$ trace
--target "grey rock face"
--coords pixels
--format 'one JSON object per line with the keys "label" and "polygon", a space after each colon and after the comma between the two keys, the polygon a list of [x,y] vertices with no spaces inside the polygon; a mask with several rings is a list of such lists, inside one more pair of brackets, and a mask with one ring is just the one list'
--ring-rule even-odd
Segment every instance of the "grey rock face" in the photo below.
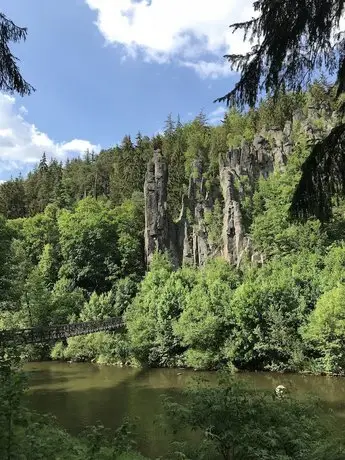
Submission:
{"label": "grey rock face", "polygon": [[144,188],[145,204],[145,252],[148,265],[151,262],[153,254],[157,251],[165,251],[169,244],[167,206],[167,181],[168,177],[167,166],[165,160],[162,156],[160,150],[155,150],[153,159],[148,164]]}
{"label": "grey rock face", "polygon": [[288,133],[291,128],[287,125],[284,131],[273,129],[263,135],[256,135],[251,144],[245,143],[239,148],[230,150],[220,158],[219,174],[222,193],[224,201],[223,216],[223,227],[222,231],[223,239],[223,243],[222,254],[230,264],[238,266],[246,252],[251,258],[251,243],[246,231],[244,224],[244,216],[241,207],[241,203],[245,194],[249,191],[244,191],[242,185],[243,179],[254,191],[254,185],[260,176],[266,178],[273,172],[275,168],[282,168],[286,163],[290,145],[288,142],[289,138]]}
{"label": "grey rock face", "polygon": [[210,191],[206,191],[201,160],[195,160],[193,167],[194,174],[190,177],[188,191],[184,201],[184,205],[180,220],[180,225],[182,233],[182,246],[180,250],[182,253],[182,261],[184,263],[196,266],[204,265],[207,260],[214,254],[214,248],[209,239],[207,226],[205,222],[205,212],[212,211],[214,203],[216,197]]}
{"label": "grey rock face", "polygon": [[242,213],[240,207],[240,200],[238,190],[237,192],[235,184],[236,172],[225,161],[220,167],[220,179],[224,200],[223,223],[222,238],[223,236],[223,256],[233,265],[237,265],[238,261],[246,243],[245,239]]}
{"label": "grey rock face", "polygon": [[[194,162],[187,192],[183,199],[179,221],[175,222],[170,221],[167,206],[167,189],[168,173],[166,163],[159,150],[155,150],[153,159],[148,164],[145,186],[145,243],[147,262],[149,264],[155,251],[168,251],[176,267],[185,264],[201,266],[211,257],[221,255],[232,265],[239,266],[245,255],[255,264],[262,264],[264,260],[263,255],[255,251],[250,240],[242,203],[244,198],[252,195],[255,189],[255,185],[260,177],[266,178],[275,170],[283,170],[293,150],[293,129],[296,125],[311,138],[315,140],[331,129],[336,122],[336,114],[329,114],[328,118],[323,115],[323,120],[327,120],[324,126],[316,120],[321,118],[316,107],[309,106],[309,115],[297,110],[291,121],[287,121],[283,130],[274,127],[256,135],[251,143],[243,141],[241,146],[230,150],[221,155],[219,162],[219,182],[206,189],[202,161],[198,159]],[[220,202],[223,219],[219,229],[220,241],[216,244],[210,237],[210,229],[206,221],[206,212],[209,216],[214,210],[216,201]]]}

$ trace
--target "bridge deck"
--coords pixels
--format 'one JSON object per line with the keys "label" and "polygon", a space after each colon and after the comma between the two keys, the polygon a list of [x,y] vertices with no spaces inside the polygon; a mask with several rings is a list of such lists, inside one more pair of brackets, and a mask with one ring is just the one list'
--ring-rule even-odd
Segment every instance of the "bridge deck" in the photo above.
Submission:
{"label": "bridge deck", "polygon": [[123,318],[111,318],[103,320],[69,324],[46,326],[38,326],[30,328],[22,329],[0,330],[0,345],[4,345],[12,343],[19,344],[33,344],[54,342],[76,336],[83,335],[103,331],[120,331],[124,326]]}

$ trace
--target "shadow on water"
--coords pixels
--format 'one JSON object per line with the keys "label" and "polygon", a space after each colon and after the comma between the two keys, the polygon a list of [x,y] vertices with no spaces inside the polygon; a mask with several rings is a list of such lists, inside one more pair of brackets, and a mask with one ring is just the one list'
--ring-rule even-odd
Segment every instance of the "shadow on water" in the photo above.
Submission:
{"label": "shadow on water", "polygon": [[[79,434],[85,426],[101,421],[107,427],[114,429],[122,423],[124,417],[138,418],[137,427],[139,446],[143,453],[154,458],[167,452],[170,444],[174,439],[171,429],[164,430],[163,424],[169,427],[169,421],[164,410],[161,395],[166,394],[171,395],[176,400],[181,400],[181,391],[196,379],[205,379],[215,384],[219,377],[214,373],[196,373],[192,371],[172,369],[156,369],[144,370],[87,364],[39,363],[26,366],[29,376],[30,390],[28,394],[28,405],[39,412],[49,412],[56,416],[59,422],[72,434]],[[345,379],[341,378],[304,375],[257,373],[240,373],[235,376],[258,388],[274,390],[277,385],[282,384],[298,397],[305,398],[307,393],[315,395],[329,408],[333,410],[345,426]],[[184,432],[184,438],[193,439]]]}
{"label": "shadow on water", "polygon": [[35,387],[39,387],[41,386],[46,387],[50,383],[56,385],[63,385],[67,383],[71,378],[79,378],[78,374],[77,372],[73,374],[71,373],[67,375],[66,373],[56,371],[54,373],[50,371],[46,370],[41,370],[37,369],[32,371],[26,372],[26,374],[30,382],[30,387],[32,391]]}
{"label": "shadow on water", "polygon": [[[132,419],[138,419],[137,423],[138,447],[145,454],[154,458],[168,452],[171,442],[176,439],[173,434],[173,430],[169,428],[169,420],[166,416],[163,406],[162,395],[167,394],[172,395],[175,399],[179,399],[180,391],[185,387],[187,379],[177,375],[177,370],[164,375],[158,371],[123,369],[93,366],[85,364],[83,369],[90,368],[89,388],[82,384],[85,371],[81,376],[73,370],[70,375],[70,381],[67,377],[61,378],[62,371],[54,373],[54,366],[49,369],[43,369],[42,376],[38,373],[29,371],[33,381],[28,396],[29,407],[43,413],[51,412],[70,433],[77,435],[87,426],[100,421],[107,427],[113,429],[119,426],[125,417]],[[192,440],[195,436],[184,433],[183,437]],[[42,383],[47,376],[46,384],[43,388]],[[113,379],[108,378],[112,375]],[[93,380],[96,375],[97,379]]]}

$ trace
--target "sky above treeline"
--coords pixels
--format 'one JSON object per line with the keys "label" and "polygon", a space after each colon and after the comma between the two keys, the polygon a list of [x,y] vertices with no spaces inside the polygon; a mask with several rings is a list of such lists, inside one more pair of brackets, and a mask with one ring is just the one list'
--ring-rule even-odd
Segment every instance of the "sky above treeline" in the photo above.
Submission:
{"label": "sky above treeline", "polygon": [[175,117],[179,114],[183,122],[194,118],[202,109],[211,123],[217,123],[223,116],[224,106],[212,102],[231,88],[237,78],[222,55],[231,52],[241,52],[247,48],[241,35],[233,34],[228,27],[232,23],[249,19],[253,14],[250,0],[45,0],[2,0],[0,10],[17,24],[28,28],[28,40],[12,47],[13,53],[19,58],[22,74],[38,91],[23,98],[0,93],[0,180],[5,180],[20,173],[25,174],[37,163],[43,152],[60,160],[80,155],[88,149],[96,151],[120,143],[125,134],[135,135],[139,131],[150,136],[162,130],[169,112]]}

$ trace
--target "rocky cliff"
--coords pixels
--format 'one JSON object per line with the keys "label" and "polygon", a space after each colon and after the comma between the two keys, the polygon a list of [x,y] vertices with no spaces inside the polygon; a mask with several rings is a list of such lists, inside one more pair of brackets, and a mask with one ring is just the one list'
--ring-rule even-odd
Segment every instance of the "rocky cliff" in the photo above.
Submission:
{"label": "rocky cliff", "polygon": [[[169,217],[167,206],[167,193],[168,173],[166,163],[160,151],[156,150],[153,158],[148,165],[145,184],[145,242],[147,262],[149,263],[155,251],[168,251],[176,265],[189,264],[196,266],[203,265],[207,259],[219,255],[223,256],[230,264],[238,266],[245,255],[257,263],[262,263],[262,256],[254,251],[246,227],[246,217],[241,204],[245,197],[253,194],[257,182],[260,177],[266,178],[277,168],[284,168],[293,148],[293,127],[297,125],[310,138],[316,139],[335,124],[334,114],[324,114],[313,107],[308,107],[308,114],[296,113],[291,121],[287,121],[283,130],[274,128],[257,134],[251,142],[243,141],[240,147],[231,149],[220,156],[219,163],[219,181],[214,187],[206,187],[201,161],[195,160],[192,174],[189,180],[188,190],[183,199],[180,216],[177,222],[173,222]],[[327,125],[321,127],[314,121],[322,117],[327,120]],[[215,214],[216,203],[221,216]]]}
{"label": "rocky cliff", "polygon": [[155,150],[152,160],[148,163],[144,190],[145,202],[145,252],[148,265],[153,255],[156,251],[165,251],[169,246],[169,223],[167,209],[167,189],[168,173],[166,163],[159,150]]}

